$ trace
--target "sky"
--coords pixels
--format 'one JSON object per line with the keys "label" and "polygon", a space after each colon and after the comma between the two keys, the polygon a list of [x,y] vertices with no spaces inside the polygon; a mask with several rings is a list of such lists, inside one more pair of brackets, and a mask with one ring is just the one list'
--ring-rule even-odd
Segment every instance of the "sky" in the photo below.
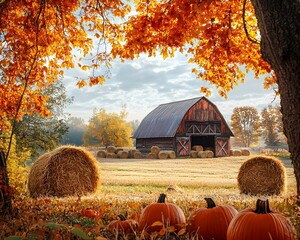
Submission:
{"label": "sky", "polygon": [[189,64],[186,57],[178,53],[174,58],[163,60],[160,56],[156,57],[151,57],[143,56],[138,59],[132,60],[127,60],[123,63],[117,60],[113,64],[110,70],[110,78],[101,86],[85,87],[79,89],[76,85],[76,81],[75,76],[80,77],[86,77],[88,73],[78,69],[73,69],[67,72],[65,76],[64,82],[67,89],[67,95],[75,97],[73,103],[66,108],[66,112],[75,117],[83,118],[86,123],[92,117],[93,109],[103,108],[110,112],[114,112],[119,113],[124,104],[128,113],[127,121],[141,120],[149,113],[159,105],[166,103],[204,96],[200,91],[201,86],[210,87],[213,91],[212,95],[207,98],[216,105],[227,121],[229,121],[234,108],[240,106],[249,106],[256,107],[259,112],[270,104],[279,102],[279,97],[275,98],[274,91],[271,89],[267,90],[263,88],[263,79],[255,79],[253,73],[249,72],[246,76],[245,81],[230,92],[227,99],[220,97],[214,87],[207,82],[197,78],[191,71],[193,66]]}

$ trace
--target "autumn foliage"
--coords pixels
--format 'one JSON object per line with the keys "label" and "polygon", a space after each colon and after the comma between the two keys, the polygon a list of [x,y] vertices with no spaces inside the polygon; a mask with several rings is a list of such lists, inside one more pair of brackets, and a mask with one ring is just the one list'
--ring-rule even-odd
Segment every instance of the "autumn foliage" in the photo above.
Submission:
{"label": "autumn foliage", "polygon": [[[0,47],[0,67],[1,71],[0,92],[0,114],[2,129],[6,126],[5,122],[12,119],[19,120],[23,114],[39,113],[45,116],[51,114],[45,106],[48,96],[40,94],[43,89],[64,76],[64,70],[76,67],[88,72],[88,79],[83,79],[79,76],[74,76],[79,88],[88,85],[102,84],[109,75],[104,73],[108,71],[113,58],[132,59],[144,53],[154,57],[158,52],[164,58],[171,57],[178,52],[185,54],[196,67],[192,69],[196,76],[214,85],[219,89],[219,93],[224,96],[236,85],[243,81],[245,74],[244,69],[254,71],[256,77],[263,74],[272,72],[269,65],[262,59],[259,45],[254,42],[259,41],[259,35],[253,8],[250,2],[237,1],[233,2],[229,1],[199,0],[150,1],[142,0],[129,3],[120,0],[114,1],[100,0],[87,0],[83,2],[75,0],[65,1],[54,0],[28,1],[5,0],[0,3]],[[266,87],[274,82],[274,77],[267,75],[265,82]],[[208,87],[202,86],[201,91],[209,95]]]}

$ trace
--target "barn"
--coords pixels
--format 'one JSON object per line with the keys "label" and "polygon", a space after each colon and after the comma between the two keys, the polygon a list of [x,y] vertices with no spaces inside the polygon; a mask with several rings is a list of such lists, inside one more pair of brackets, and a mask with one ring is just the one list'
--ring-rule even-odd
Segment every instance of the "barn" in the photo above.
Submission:
{"label": "barn", "polygon": [[233,133],[222,115],[215,104],[214,104],[205,97],[199,97],[190,99],[163,104],[160,105],[148,114],[142,121],[137,129],[134,133],[133,137],[136,141],[136,148],[144,154],[150,152],[152,146],[157,146],[164,150],[171,150],[175,151],[177,157],[184,157],[189,156],[191,150],[194,145],[200,145],[207,149],[212,150],[216,157],[229,156],[230,150],[230,137],[233,136]]}

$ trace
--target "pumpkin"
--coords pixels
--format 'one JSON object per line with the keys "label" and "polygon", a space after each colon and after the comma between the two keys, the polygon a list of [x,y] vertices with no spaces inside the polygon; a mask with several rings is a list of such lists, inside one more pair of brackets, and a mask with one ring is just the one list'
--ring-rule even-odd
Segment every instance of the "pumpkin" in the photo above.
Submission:
{"label": "pumpkin", "polygon": [[264,198],[256,200],[256,209],[250,208],[243,210],[238,214],[234,218],[228,227],[227,236],[227,240],[254,240],[252,239],[259,240],[271,239],[282,240],[295,240],[297,239],[295,231],[291,223],[282,213],[278,212],[274,212],[270,210],[269,205],[268,199]]}
{"label": "pumpkin", "polygon": [[120,214],[119,216],[118,214],[119,220],[114,220],[109,223],[107,227],[108,230],[114,233],[120,233],[127,234],[136,232],[136,231],[138,228],[138,224],[136,220],[134,219],[126,219],[126,217],[124,215]]}
{"label": "pumpkin", "polygon": [[229,224],[233,217],[239,213],[234,207],[228,205],[216,206],[215,202],[210,198],[205,198],[207,204],[207,208],[199,208],[193,211],[188,218],[188,225],[187,230],[190,235],[198,236],[198,238],[204,240],[208,239],[221,240],[226,240],[226,235]]}
{"label": "pumpkin", "polygon": [[83,216],[90,218],[98,218],[99,216],[99,212],[95,210],[91,209],[83,209],[81,212]]}
{"label": "pumpkin", "polygon": [[148,232],[146,233],[158,232],[164,228],[171,227],[176,232],[180,231],[185,225],[186,221],[185,215],[180,207],[173,203],[166,203],[165,201],[166,195],[162,193],[159,197],[157,203],[153,203],[145,207],[142,211],[140,215],[139,222],[139,230]]}

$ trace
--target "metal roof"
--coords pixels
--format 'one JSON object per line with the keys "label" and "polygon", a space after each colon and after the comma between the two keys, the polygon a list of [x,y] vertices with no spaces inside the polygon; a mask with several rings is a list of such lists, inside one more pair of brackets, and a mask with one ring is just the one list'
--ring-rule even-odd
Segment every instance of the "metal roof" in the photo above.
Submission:
{"label": "metal roof", "polygon": [[159,105],[159,106],[152,111],[143,119],[138,128],[134,133],[133,138],[149,138],[170,137],[174,137],[179,126],[183,118],[189,109],[195,104],[203,97],[196,98],[174,102]]}

